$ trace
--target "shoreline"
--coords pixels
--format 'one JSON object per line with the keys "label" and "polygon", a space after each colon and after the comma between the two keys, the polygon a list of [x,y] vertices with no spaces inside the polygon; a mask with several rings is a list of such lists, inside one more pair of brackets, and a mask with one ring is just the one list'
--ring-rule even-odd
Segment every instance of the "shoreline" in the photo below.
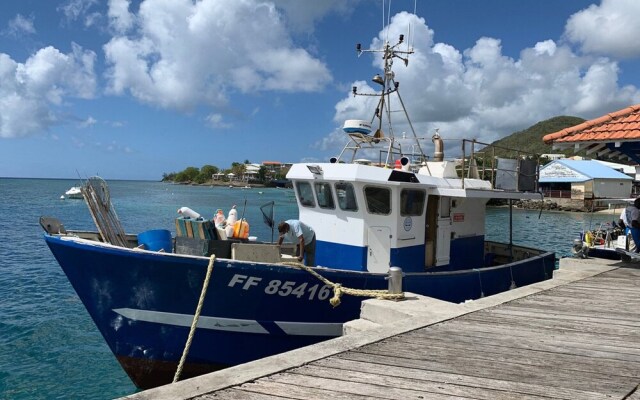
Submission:
{"label": "shoreline", "polygon": [[234,181],[227,181],[229,182],[221,181],[209,181],[204,183],[186,182],[164,181],[162,182],[176,185],[193,186],[206,186],[227,187],[242,188],[246,187],[257,188],[264,188],[268,186],[264,184],[250,183]]}

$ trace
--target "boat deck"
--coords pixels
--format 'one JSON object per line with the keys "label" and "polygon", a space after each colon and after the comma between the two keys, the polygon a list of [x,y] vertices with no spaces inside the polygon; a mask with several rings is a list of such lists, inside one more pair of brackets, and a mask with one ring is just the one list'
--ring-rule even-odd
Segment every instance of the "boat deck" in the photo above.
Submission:
{"label": "boat deck", "polygon": [[[186,398],[205,399],[363,399],[367,398],[428,399],[474,398],[481,399],[640,399],[640,270],[637,265],[606,261],[563,259],[568,266],[562,266],[554,279],[501,294],[400,320],[376,329],[357,333],[305,348],[130,396],[136,399]],[[416,308],[407,301],[393,304],[398,306]]]}

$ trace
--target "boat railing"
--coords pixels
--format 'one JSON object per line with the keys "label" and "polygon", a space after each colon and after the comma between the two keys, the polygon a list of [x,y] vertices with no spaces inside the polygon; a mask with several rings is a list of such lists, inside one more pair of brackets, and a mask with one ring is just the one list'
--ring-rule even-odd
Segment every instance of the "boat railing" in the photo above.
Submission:
{"label": "boat railing", "polygon": [[474,139],[462,139],[462,160],[457,167],[458,176],[462,179],[462,185],[464,189],[465,179],[483,179],[491,182],[492,189],[499,189],[522,192],[537,192],[539,175],[540,155],[533,153],[498,145],[480,142]]}

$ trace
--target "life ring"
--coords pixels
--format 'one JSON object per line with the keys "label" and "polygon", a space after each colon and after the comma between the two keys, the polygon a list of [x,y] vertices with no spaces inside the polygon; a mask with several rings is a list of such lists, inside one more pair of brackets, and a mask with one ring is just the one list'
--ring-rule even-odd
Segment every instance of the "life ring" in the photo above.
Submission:
{"label": "life ring", "polygon": [[594,244],[599,245],[604,245],[605,242],[603,238],[597,238],[594,240]]}

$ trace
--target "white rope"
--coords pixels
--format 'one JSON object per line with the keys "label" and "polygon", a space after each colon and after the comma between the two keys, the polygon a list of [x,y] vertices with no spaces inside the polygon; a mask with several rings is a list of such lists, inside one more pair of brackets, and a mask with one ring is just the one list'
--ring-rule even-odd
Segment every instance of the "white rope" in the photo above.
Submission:
{"label": "white rope", "polygon": [[205,278],[200,296],[189,333],[188,338],[179,363],[173,379],[173,383],[177,382],[182,372],[183,367],[190,348],[198,321],[204,301],[212,272],[215,259],[215,255],[213,253],[210,258],[210,259]]}

